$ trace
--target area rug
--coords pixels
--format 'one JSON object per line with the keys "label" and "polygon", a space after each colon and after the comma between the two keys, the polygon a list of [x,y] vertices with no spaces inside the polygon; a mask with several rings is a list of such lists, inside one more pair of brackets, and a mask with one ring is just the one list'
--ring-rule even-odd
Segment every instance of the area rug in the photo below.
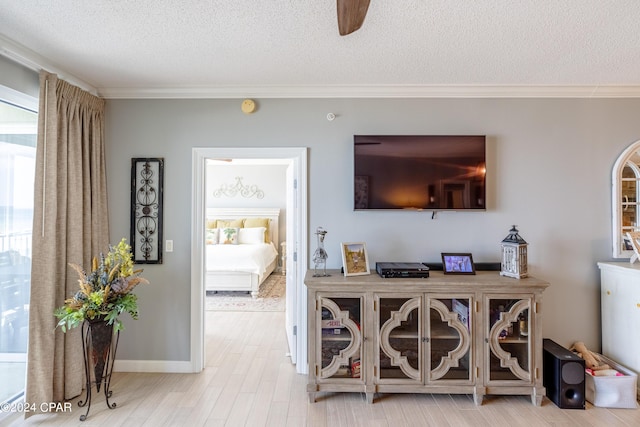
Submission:
{"label": "area rug", "polygon": [[258,296],[253,299],[249,292],[221,291],[214,293],[210,291],[207,292],[205,306],[207,311],[285,311],[285,303],[286,276],[275,273],[271,275],[261,284]]}

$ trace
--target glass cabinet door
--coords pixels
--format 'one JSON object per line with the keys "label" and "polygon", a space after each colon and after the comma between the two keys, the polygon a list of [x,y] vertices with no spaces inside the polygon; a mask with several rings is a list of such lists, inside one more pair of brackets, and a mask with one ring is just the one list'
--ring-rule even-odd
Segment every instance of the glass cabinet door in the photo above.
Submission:
{"label": "glass cabinet door", "polygon": [[472,318],[471,297],[449,298],[441,298],[429,297],[427,301],[429,309],[428,326],[428,334],[429,350],[427,354],[428,362],[428,381],[458,380],[471,381],[472,377],[471,326]]}
{"label": "glass cabinet door", "polygon": [[529,326],[531,320],[530,315],[531,298],[516,299],[500,298],[488,298],[487,305],[489,310],[488,329],[485,341],[489,344],[488,375],[488,381],[532,381],[530,352],[531,348],[531,336]]}
{"label": "glass cabinet door", "polygon": [[378,315],[377,324],[379,328],[379,346],[376,357],[376,377],[381,383],[416,382],[422,383],[422,365],[423,361],[422,350],[422,296],[397,296],[391,297],[376,295],[375,304]]}
{"label": "glass cabinet door", "polygon": [[320,364],[319,379],[361,379],[362,341],[361,327],[362,297],[319,297],[320,307],[318,314],[322,330],[317,348],[319,353],[316,357]]}

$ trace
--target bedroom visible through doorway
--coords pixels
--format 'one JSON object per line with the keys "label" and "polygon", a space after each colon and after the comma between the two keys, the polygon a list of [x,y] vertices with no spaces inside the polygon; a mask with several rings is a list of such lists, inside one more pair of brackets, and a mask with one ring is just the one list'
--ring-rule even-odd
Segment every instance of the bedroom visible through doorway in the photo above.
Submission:
{"label": "bedroom visible through doorway", "polygon": [[[204,315],[211,306],[206,297],[207,277],[206,265],[207,239],[213,238],[212,234],[205,234],[206,220],[211,218],[206,211],[212,209],[244,210],[248,211],[274,208],[280,210],[277,242],[273,245],[276,252],[275,269],[269,276],[265,276],[264,286],[271,286],[274,278],[283,279],[274,282],[285,283],[285,330],[291,351],[291,359],[301,374],[306,372],[306,336],[298,336],[297,331],[306,331],[306,303],[300,303],[302,282],[306,268],[306,238],[307,231],[306,216],[306,148],[194,148],[194,202],[192,264],[192,301],[192,364],[195,373],[204,368]],[[237,236],[245,239],[253,236],[260,224],[254,223]],[[263,309],[275,309],[267,304],[262,304]],[[244,298],[251,298],[250,294],[244,292]],[[286,275],[281,275],[282,269],[286,269]],[[238,224],[224,223],[229,226]],[[260,299],[259,291],[255,296]]]}

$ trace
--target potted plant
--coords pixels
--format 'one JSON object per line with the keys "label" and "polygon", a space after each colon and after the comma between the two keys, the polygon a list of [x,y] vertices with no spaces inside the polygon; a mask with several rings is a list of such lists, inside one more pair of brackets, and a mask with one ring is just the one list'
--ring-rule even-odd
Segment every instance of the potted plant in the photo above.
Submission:
{"label": "potted plant", "polygon": [[110,392],[109,388],[118,339],[113,340],[114,334],[119,338],[119,331],[123,329],[122,323],[119,317],[122,313],[129,313],[134,320],[138,318],[137,296],[131,292],[139,283],[149,283],[146,279],[138,276],[143,270],[135,270],[130,247],[124,238],[115,246],[110,246],[107,256],[101,254],[99,260],[93,257],[91,270],[88,274],[79,265],[69,264],[79,275],[79,289],[72,297],[65,300],[65,304],[54,311],[54,315],[59,319],[57,324],[63,332],[82,325],[82,339],[84,355],[86,382],[86,398],[79,402],[79,406],[87,406],[87,413],[80,417],[81,422],[85,420],[89,412],[91,397],[91,368],[93,368],[94,381],[98,393],[103,383],[108,407],[113,409],[117,405],[109,403]]}
{"label": "potted plant", "polygon": [[65,304],[55,310],[54,314],[59,320],[57,325],[64,332],[72,328],[82,325],[84,321],[105,321],[109,325],[113,325],[116,332],[123,329],[122,323],[118,316],[125,312],[129,313],[134,320],[138,318],[137,296],[131,292],[139,283],[149,283],[146,279],[138,276],[143,270],[135,270],[130,247],[124,238],[115,246],[111,246],[107,256],[100,254],[100,259],[93,258],[91,271],[87,273],[78,265],[72,263],[68,264],[79,274],[79,290],[70,298],[65,300]]}

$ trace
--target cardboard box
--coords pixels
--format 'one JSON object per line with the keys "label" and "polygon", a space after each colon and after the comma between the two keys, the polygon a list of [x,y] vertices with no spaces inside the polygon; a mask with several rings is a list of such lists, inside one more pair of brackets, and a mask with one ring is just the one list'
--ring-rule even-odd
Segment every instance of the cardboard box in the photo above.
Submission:
{"label": "cardboard box", "polygon": [[617,408],[637,408],[637,374],[604,356],[600,355],[602,362],[607,364],[612,368],[625,375],[623,376],[593,376],[588,373],[585,376],[585,382],[586,400],[598,407]]}

